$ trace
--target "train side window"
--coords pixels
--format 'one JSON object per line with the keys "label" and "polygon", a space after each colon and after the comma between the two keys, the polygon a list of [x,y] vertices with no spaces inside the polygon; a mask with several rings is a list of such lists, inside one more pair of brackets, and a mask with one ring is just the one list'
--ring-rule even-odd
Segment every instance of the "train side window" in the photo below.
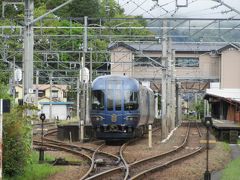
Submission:
{"label": "train side window", "polygon": [[101,90],[94,90],[92,93],[92,109],[95,110],[104,110],[104,92]]}
{"label": "train side window", "polygon": [[128,91],[130,90],[125,90],[124,93],[124,110],[134,110],[138,109],[139,104],[138,103],[138,92]]}

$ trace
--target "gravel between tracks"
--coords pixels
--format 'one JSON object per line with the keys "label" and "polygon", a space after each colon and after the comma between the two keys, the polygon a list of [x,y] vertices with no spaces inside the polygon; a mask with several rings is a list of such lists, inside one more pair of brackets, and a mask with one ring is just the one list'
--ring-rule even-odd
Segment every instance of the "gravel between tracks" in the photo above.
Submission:
{"label": "gravel between tracks", "polygon": [[[147,136],[138,141],[134,143],[129,145],[125,150],[124,155],[129,163],[151,156],[173,149],[175,146],[179,146],[183,141],[186,129],[184,127],[180,127],[175,131],[173,136],[165,143],[161,143],[161,134],[160,130],[159,130],[153,134],[153,148],[151,149],[148,148],[148,141]],[[203,175],[206,167],[206,151],[204,151],[199,154],[195,155],[193,158],[185,160],[178,164],[172,166],[163,171],[157,172],[151,176],[149,176],[146,178],[154,180],[159,178],[169,180],[179,180],[184,179],[195,180],[199,180],[203,179]],[[231,158],[230,153],[225,151],[221,143],[216,143],[216,145],[210,149],[210,154],[209,167],[210,171],[215,171],[223,168]],[[76,180],[80,178],[86,171],[88,166],[85,162],[80,166],[71,166],[65,167],[65,171],[61,172],[49,177],[48,180],[58,180],[67,179]],[[116,154],[118,148],[114,146],[110,146],[106,148],[103,150],[109,152]],[[64,157],[65,155],[69,157],[69,153],[59,152],[59,157]],[[95,148],[97,144],[85,143],[84,145]]]}

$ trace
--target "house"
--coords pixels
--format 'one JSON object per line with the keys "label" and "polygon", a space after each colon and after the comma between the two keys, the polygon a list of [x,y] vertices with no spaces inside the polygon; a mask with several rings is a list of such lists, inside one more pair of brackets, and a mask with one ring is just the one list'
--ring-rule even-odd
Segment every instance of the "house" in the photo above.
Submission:
{"label": "house", "polygon": [[240,70],[239,72],[240,66],[240,45],[230,44],[219,49],[218,51],[220,58],[220,81],[219,85],[206,90],[205,100],[206,98],[210,104],[211,108],[211,114],[213,118],[221,120],[228,120],[236,123],[236,122],[240,123]]}
{"label": "house", "polygon": [[[174,53],[175,59],[174,64],[175,68],[176,78],[178,81],[182,82],[182,89],[185,90],[189,89],[194,90],[204,90],[208,87],[210,82],[219,81],[220,75],[220,57],[216,52],[225,45],[217,43],[210,45],[207,43],[173,43],[172,48],[176,52]],[[162,69],[161,65],[162,61],[162,45],[157,43],[139,43],[117,42],[109,45],[109,49],[111,54],[111,74],[124,74],[135,78],[141,80],[146,80],[150,81],[156,85],[158,82],[158,87],[160,87],[162,74]]]}
{"label": "house", "polygon": [[[34,105],[36,102],[36,91],[38,88],[38,109],[45,113],[46,114],[46,118],[49,119],[50,109],[50,97],[52,94],[52,120],[53,118],[57,118],[60,120],[66,119],[68,115],[70,115],[71,108],[73,104],[72,102],[67,102],[67,96],[68,86],[66,85],[58,85],[56,84],[52,85],[52,92],[51,94],[51,89],[49,84],[39,84],[38,86],[34,85],[33,86],[33,94],[29,95],[28,97],[24,97],[25,98],[30,98],[30,103],[31,101]],[[15,97],[16,97],[15,101],[17,104],[19,100],[23,99],[23,95],[23,90],[22,85],[17,85],[15,88]]]}
{"label": "house", "polygon": [[[66,85],[60,85],[54,84],[52,87],[52,99],[53,101],[57,101],[66,102],[67,100],[67,91],[68,86]],[[34,85],[33,86],[33,94],[35,94],[36,90],[37,88],[38,90],[38,101],[49,101],[50,99],[50,85],[48,84],[39,84],[38,86]],[[15,88],[15,98],[16,96],[15,102],[17,103],[19,99],[23,99],[23,90],[22,85],[17,85]]]}
{"label": "house", "polygon": [[49,108],[50,110],[50,104],[52,104],[52,119],[61,120],[65,120],[72,117],[72,105],[75,103],[71,102],[51,102],[53,103],[47,102],[40,102],[40,103],[42,107],[41,112],[45,114],[46,115],[46,119],[50,119],[50,113]]}

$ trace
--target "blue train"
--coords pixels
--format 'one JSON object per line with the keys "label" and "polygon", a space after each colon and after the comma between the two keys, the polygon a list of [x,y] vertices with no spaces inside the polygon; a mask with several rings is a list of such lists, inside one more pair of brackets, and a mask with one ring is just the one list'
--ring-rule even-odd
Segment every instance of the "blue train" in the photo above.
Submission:
{"label": "blue train", "polygon": [[135,79],[124,76],[108,75],[104,76],[100,76],[94,80],[92,86],[91,99],[90,118],[95,132],[98,139],[112,140],[119,140],[130,139],[142,135],[147,129],[147,125],[153,123],[155,114],[154,109],[154,94],[152,90],[143,86]]}

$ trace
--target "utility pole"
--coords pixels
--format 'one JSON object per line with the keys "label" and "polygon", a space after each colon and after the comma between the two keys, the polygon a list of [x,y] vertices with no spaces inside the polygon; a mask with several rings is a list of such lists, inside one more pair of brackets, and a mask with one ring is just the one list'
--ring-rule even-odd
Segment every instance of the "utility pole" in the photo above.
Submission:
{"label": "utility pole", "polygon": [[52,120],[52,88],[53,82],[52,83],[53,75],[51,72],[49,77],[50,81],[50,98],[49,111],[49,122],[53,121]]}
{"label": "utility pole", "polygon": [[173,48],[171,52],[172,53],[171,58],[172,56],[171,61],[171,91],[172,89],[171,94],[171,115],[170,113],[172,122],[171,125],[171,129],[174,129],[176,125],[175,120],[176,122],[176,81],[175,77],[176,79],[175,68],[175,51]]}
{"label": "utility pole", "polygon": [[162,90],[161,88],[162,93],[161,100],[161,108],[162,126],[162,139],[166,138],[167,136],[167,127],[166,110],[166,105],[167,107],[166,100],[166,75],[167,57],[167,31],[166,27],[167,25],[167,21],[165,20],[163,20],[163,24],[162,41],[162,66],[163,64],[162,73]]}
{"label": "utility pole", "polygon": [[[80,113],[80,80],[81,79],[77,78],[77,119],[79,120],[79,124],[80,122],[80,115],[79,117]],[[80,123],[79,125],[80,127]]]}
{"label": "utility pole", "polygon": [[[24,87],[24,96],[28,96],[31,91],[32,91],[33,85],[33,50],[34,42],[33,25],[29,22],[33,21],[33,16],[34,4],[33,0],[25,0],[25,17],[24,22],[25,20],[24,35],[24,52],[23,57],[24,77],[23,81]],[[24,98],[25,100],[30,99],[28,98]]]}
{"label": "utility pole", "polygon": [[35,95],[35,104],[37,108],[38,106],[38,101],[39,87],[39,72],[37,69],[36,74],[36,82]]}
{"label": "utility pole", "polygon": [[[25,23],[24,30],[24,45],[23,62],[24,72],[23,85],[24,89],[23,92],[24,96],[28,96],[31,91],[32,93],[33,83],[33,55],[34,39],[33,24],[42,19],[51,13],[52,13],[66,5],[73,1],[72,0],[68,0],[68,1],[55,8],[54,9],[49,11],[45,14],[35,19],[34,18],[33,14],[34,8],[34,0],[24,0],[25,9],[25,13],[24,22]],[[28,98],[23,98],[27,100]]]}
{"label": "utility pole", "polygon": [[172,118],[171,114],[172,100],[171,102],[172,97],[171,82],[172,78],[171,73],[172,68],[171,63],[172,58],[171,47],[171,43],[168,37],[167,40],[167,64],[166,62],[167,66],[167,73],[166,71],[167,77],[167,85],[166,90],[167,88],[166,92],[167,92],[166,98],[167,106],[167,125],[168,133],[171,129],[172,125],[172,119],[170,118]]}
{"label": "utility pole", "polygon": [[90,85],[91,85],[93,77],[92,79],[92,76],[93,71],[92,68],[92,62],[93,58],[92,60],[93,56],[92,51],[94,49],[90,48],[90,73],[89,71],[90,75],[89,73]]}
{"label": "utility pole", "polygon": [[80,128],[79,126],[80,132],[80,141],[84,142],[84,126],[86,123],[86,88],[86,84],[84,84],[89,82],[85,82],[85,80],[84,76],[86,72],[85,71],[86,54],[87,52],[88,42],[87,44],[88,38],[87,36],[88,32],[88,17],[86,16],[84,16],[84,31],[83,48],[83,54],[81,66],[80,78],[82,91],[81,94],[81,102],[80,107],[81,105],[80,123]]}

